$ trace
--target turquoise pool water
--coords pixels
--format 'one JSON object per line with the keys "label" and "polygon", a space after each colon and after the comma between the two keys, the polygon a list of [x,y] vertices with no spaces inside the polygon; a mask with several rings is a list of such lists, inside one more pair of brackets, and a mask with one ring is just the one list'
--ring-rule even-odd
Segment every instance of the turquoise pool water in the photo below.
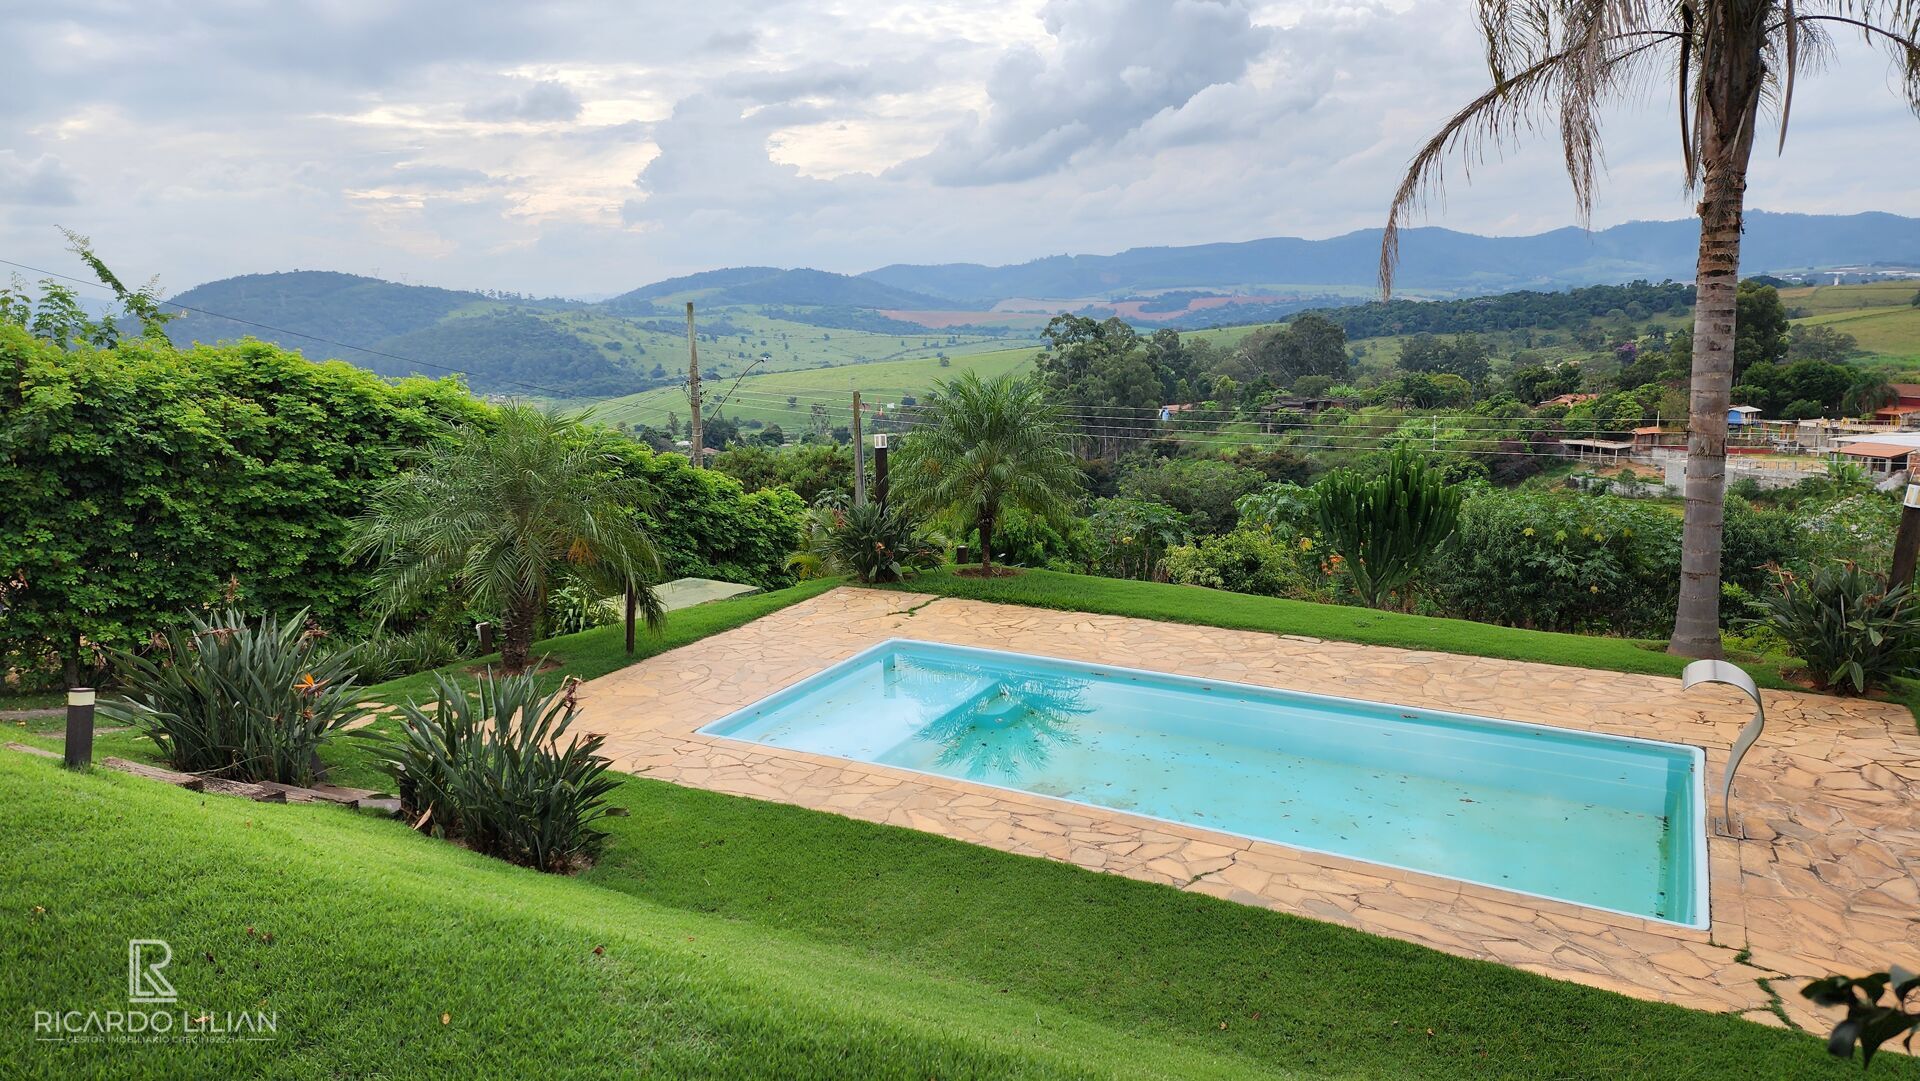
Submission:
{"label": "turquoise pool water", "polygon": [[1706,926],[1702,753],[1695,748],[1483,718],[962,647],[897,640],[883,643],[700,730],[704,733],[973,781],[1695,927]]}

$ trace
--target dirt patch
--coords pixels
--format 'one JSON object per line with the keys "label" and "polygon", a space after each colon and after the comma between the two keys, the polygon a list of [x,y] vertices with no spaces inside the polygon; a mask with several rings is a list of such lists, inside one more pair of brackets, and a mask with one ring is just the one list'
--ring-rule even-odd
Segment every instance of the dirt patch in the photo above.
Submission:
{"label": "dirt patch", "polygon": [[992,578],[1015,577],[1025,572],[1021,569],[996,565],[989,570],[976,565],[957,567],[954,572],[957,576],[973,578]]}

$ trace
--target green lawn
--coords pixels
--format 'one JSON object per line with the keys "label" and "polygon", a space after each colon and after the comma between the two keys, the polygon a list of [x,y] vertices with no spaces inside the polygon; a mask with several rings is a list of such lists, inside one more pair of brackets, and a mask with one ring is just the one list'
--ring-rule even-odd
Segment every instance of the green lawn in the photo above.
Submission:
{"label": "green lawn", "polygon": [[[950,568],[925,573],[904,584],[877,587],[1002,603],[1036,606],[1452,653],[1559,664],[1616,671],[1677,676],[1687,660],[1664,653],[1659,642],[1534,631],[1462,620],[1384,612],[1358,607],[1264,597],[1183,586],[1032,570],[1011,577],[984,579],[955,575]],[[1770,687],[1792,687],[1770,666],[1750,665],[1755,681]]]}
{"label": "green lawn", "polygon": [[[272,805],[200,795],[109,772],[74,776],[50,762],[0,751],[0,826],[15,852],[0,883],[0,1002],[18,1025],[0,1044],[0,1076],[475,1076],[850,1077],[1809,1078],[1855,1076],[1811,1038],[1723,1016],[1646,1003],[1311,921],[908,831],[635,778],[614,796],[628,809],[601,864],[577,879],[537,875],[411,833],[397,823],[326,806]],[[268,1043],[67,1046],[32,1041],[31,1010],[124,1010],[127,938],[166,938],[181,1006],[197,1014],[277,1010],[280,1038]]]}

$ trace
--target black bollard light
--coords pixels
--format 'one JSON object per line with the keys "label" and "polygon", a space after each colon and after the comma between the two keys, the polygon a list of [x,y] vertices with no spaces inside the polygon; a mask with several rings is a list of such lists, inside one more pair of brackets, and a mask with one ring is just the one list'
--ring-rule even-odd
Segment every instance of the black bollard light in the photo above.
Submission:
{"label": "black bollard light", "polygon": [[888,469],[889,436],[883,432],[873,435],[874,459],[874,489],[876,501],[883,512],[887,507],[889,490]]}
{"label": "black bollard light", "polygon": [[489,622],[481,621],[475,624],[479,651],[482,656],[492,653],[494,649],[493,625]]}
{"label": "black bollard light", "polygon": [[73,687],[68,689],[64,762],[67,767],[77,769],[88,769],[92,763],[96,693],[94,689],[85,687]]}

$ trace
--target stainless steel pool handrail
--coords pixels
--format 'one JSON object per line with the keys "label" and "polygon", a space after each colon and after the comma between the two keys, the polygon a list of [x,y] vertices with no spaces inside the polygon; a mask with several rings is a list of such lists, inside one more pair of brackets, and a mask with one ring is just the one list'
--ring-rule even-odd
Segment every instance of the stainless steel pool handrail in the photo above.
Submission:
{"label": "stainless steel pool handrail", "polygon": [[1718,683],[1733,686],[1743,691],[1754,702],[1754,716],[1742,729],[1731,748],[1722,783],[1722,833],[1745,838],[1744,828],[1736,832],[1730,810],[1730,795],[1736,772],[1745,754],[1761,734],[1765,724],[1764,709],[1759,690],[1748,674],[1738,666],[1722,660],[1709,659],[1695,661],[1687,665],[1682,674],[1683,692],[1703,683]]}

